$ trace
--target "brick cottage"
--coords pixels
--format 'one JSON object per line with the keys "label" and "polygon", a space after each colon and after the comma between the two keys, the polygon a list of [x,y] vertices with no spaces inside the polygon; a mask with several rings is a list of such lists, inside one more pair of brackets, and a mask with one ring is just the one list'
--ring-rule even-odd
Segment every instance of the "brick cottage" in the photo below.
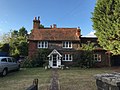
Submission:
{"label": "brick cottage", "polygon": [[[111,59],[111,53],[99,47],[97,40],[97,38],[89,37],[81,37],[81,31],[79,27],[77,28],[57,28],[57,26],[58,25],[54,24],[48,28],[44,27],[45,28],[40,28],[40,19],[35,17],[33,21],[33,29],[28,39],[29,43],[29,53],[28,51],[29,57],[34,56],[37,51],[37,49],[43,48],[50,49],[51,51],[48,55],[48,61],[51,68],[60,68],[62,64],[63,65],[73,65],[75,60],[79,60],[80,59],[75,57],[74,58],[75,54],[79,54],[82,52],[78,49],[81,48],[81,44],[88,44],[86,43],[91,42],[95,43],[95,48],[93,58],[97,61],[96,65],[100,67],[106,66],[110,66],[112,65],[111,62],[115,63],[118,62],[118,60],[115,62]],[[115,59],[115,57],[112,57],[113,58]]]}

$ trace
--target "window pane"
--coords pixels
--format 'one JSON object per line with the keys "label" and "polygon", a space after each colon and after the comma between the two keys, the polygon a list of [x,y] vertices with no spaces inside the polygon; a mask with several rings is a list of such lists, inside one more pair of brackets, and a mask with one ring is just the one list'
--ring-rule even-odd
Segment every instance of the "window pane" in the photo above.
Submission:
{"label": "window pane", "polygon": [[7,60],[8,59],[4,58],[0,61],[3,62],[7,62]]}
{"label": "window pane", "polygon": [[65,42],[63,42],[63,47],[65,47]]}
{"label": "window pane", "polygon": [[70,41],[69,43],[69,47],[72,47],[72,43]]}
{"label": "window pane", "polygon": [[69,43],[70,42],[66,42],[66,47],[68,47]]}
{"label": "window pane", "polygon": [[11,58],[8,58],[8,62],[12,62]]}
{"label": "window pane", "polygon": [[45,42],[45,48],[47,48],[48,44],[49,43]]}
{"label": "window pane", "polygon": [[69,60],[72,60],[72,55],[69,55]]}
{"label": "window pane", "polygon": [[67,53],[66,55],[66,60],[68,60],[68,56],[69,57]]}
{"label": "window pane", "polygon": [[97,54],[94,54],[94,60],[99,61],[101,61],[101,55]]}
{"label": "window pane", "polygon": [[44,42],[41,42],[41,48],[45,47],[44,46]]}

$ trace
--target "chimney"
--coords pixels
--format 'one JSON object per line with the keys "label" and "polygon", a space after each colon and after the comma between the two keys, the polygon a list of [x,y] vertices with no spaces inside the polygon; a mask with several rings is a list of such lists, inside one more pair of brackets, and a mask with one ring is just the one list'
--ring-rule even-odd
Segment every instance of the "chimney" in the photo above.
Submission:
{"label": "chimney", "polygon": [[80,27],[78,27],[76,31],[77,38],[78,37],[82,36],[80,35],[81,33]]}
{"label": "chimney", "polygon": [[52,25],[50,25],[50,28],[52,28]]}
{"label": "chimney", "polygon": [[39,29],[40,23],[40,18],[39,16],[37,20],[37,17],[34,17],[33,24],[33,29]]}
{"label": "chimney", "polygon": [[57,25],[55,24],[53,24],[53,28],[57,28]]}

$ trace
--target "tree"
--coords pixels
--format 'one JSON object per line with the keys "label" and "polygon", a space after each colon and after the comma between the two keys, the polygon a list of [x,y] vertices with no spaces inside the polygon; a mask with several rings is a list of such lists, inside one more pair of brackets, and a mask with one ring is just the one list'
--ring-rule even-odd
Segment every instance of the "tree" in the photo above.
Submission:
{"label": "tree", "polygon": [[44,28],[44,25],[40,24],[39,26],[39,30],[41,28]]}
{"label": "tree", "polygon": [[98,38],[99,43],[105,50],[109,50],[110,51],[114,54],[116,55],[120,54],[120,0],[97,0],[96,6],[95,6],[92,19],[93,23],[93,29],[97,32],[95,33]]}
{"label": "tree", "polygon": [[21,29],[20,27],[18,34],[19,32],[19,36],[26,36],[27,35],[27,31],[23,26]]}
{"label": "tree", "polygon": [[18,30],[20,31],[15,30],[12,32],[10,33],[12,33],[10,41],[11,53],[11,55],[16,55],[19,56],[17,55],[27,56],[28,52],[27,54],[28,50],[28,46],[27,39],[27,30],[23,27]]}
{"label": "tree", "polygon": [[8,43],[4,43],[6,44],[2,44],[0,47],[0,52],[4,52],[8,54],[9,54],[9,48],[10,48]]}
{"label": "tree", "polygon": [[[28,43],[27,43],[27,37],[29,37],[27,36],[27,30],[23,27],[18,30],[13,30],[13,31],[11,31],[9,33],[3,34],[3,36],[2,36],[2,41],[1,40],[2,44],[1,44],[1,50],[4,51],[6,50],[6,51],[10,51],[10,55],[19,57],[21,55],[21,56],[27,56],[28,53]],[[6,48],[8,43],[9,44],[9,50],[7,50],[8,48]],[[4,46],[6,49],[4,49]],[[3,45],[3,48],[2,45]]]}
{"label": "tree", "polygon": [[19,54],[23,56],[27,56],[28,54],[28,43],[25,41],[21,41],[20,43],[19,41],[18,51],[19,49]]}
{"label": "tree", "polygon": [[10,32],[8,33],[4,33],[1,37],[1,42],[2,44],[9,43],[10,42],[10,38],[11,38]]}

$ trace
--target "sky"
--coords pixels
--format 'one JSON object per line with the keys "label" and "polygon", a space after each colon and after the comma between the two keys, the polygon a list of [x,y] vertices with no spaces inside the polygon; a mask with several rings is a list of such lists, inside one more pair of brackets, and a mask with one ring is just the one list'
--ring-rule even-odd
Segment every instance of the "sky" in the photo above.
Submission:
{"label": "sky", "polygon": [[36,17],[40,16],[40,18],[41,24],[45,26],[46,27],[50,27],[50,25],[55,24],[58,26],[56,27],[64,27],[75,28],[80,27],[82,35],[85,36],[92,36],[94,33],[94,29],[93,31],[92,24],[93,24],[91,19],[92,15],[91,13],[94,11],[96,0],[0,0],[0,35],[14,30],[19,30],[22,26],[23,28],[24,26],[29,33],[33,26],[33,20],[36,15]]}

